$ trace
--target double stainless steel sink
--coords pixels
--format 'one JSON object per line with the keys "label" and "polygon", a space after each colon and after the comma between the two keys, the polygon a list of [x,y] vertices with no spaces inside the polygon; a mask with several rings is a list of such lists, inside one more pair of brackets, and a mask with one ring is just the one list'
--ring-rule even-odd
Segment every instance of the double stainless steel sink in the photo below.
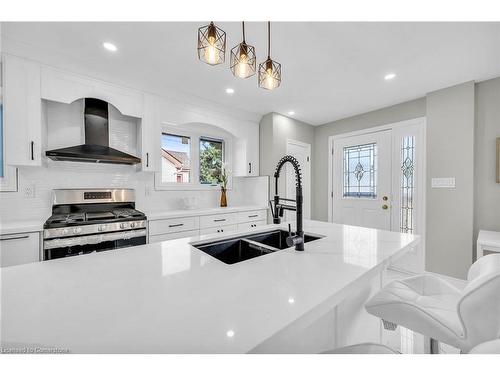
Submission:
{"label": "double stainless steel sink", "polygon": [[[288,248],[290,247],[286,244],[286,238],[290,235],[287,231],[279,229],[253,234],[205,243],[193,245],[196,248],[206,253],[227,264],[232,264],[240,262]],[[306,234],[305,233],[304,240],[305,243],[316,240],[322,237]]]}

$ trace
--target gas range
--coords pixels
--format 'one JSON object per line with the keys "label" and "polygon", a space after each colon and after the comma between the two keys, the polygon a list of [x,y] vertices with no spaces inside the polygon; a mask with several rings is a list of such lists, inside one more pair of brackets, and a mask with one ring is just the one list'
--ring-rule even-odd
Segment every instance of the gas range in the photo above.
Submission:
{"label": "gas range", "polygon": [[137,245],[146,243],[146,233],[147,223],[145,214],[135,209],[135,195],[134,190],[128,189],[67,189],[53,191],[53,199],[52,216],[44,223],[44,260],[84,254],[97,251],[102,251]]}

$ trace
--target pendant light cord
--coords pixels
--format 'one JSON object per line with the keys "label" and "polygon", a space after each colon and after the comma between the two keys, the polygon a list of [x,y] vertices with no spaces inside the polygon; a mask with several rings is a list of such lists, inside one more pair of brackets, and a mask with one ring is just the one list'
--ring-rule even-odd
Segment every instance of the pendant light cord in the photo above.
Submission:
{"label": "pendant light cord", "polygon": [[242,25],[243,37],[243,41],[245,44],[245,26],[244,21],[242,21]]}
{"label": "pendant light cord", "polygon": [[268,60],[270,57],[271,42],[270,33],[271,33],[270,28],[270,21],[268,21]]}

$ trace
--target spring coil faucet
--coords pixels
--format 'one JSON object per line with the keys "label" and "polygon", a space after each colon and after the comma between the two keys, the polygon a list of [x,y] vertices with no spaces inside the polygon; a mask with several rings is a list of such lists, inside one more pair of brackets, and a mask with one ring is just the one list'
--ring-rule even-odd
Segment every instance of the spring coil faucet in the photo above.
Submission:
{"label": "spring coil faucet", "polygon": [[[273,224],[280,224],[285,210],[296,211],[296,231],[294,235],[292,235],[290,223],[288,226],[289,235],[286,240],[288,246],[295,246],[295,250],[300,251],[304,251],[303,213],[302,212],[303,202],[302,185],[300,165],[296,158],[290,155],[285,155],[278,163],[274,174],[275,182],[275,191],[274,200],[269,202],[271,207],[271,212],[273,216]],[[290,162],[295,170],[296,186],[296,200],[278,197],[278,182],[281,169],[285,163]],[[295,206],[286,203],[287,202],[295,202]],[[283,200],[285,203],[279,203]]]}

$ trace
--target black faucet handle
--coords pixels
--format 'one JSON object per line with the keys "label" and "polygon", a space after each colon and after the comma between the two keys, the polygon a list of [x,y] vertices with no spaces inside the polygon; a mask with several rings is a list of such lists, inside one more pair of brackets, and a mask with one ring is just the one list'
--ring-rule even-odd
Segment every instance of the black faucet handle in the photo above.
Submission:
{"label": "black faucet handle", "polygon": [[289,222],[288,225],[288,233],[291,238],[292,235],[291,229],[291,225]]}

